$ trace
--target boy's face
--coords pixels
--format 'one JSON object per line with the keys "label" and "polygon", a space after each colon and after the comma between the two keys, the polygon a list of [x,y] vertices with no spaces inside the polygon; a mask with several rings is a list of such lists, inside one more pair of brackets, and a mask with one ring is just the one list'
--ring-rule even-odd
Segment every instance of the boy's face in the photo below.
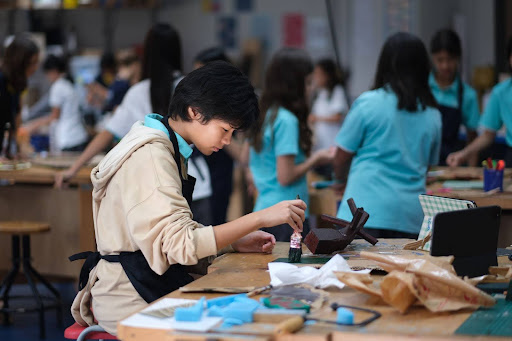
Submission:
{"label": "boy's face", "polygon": [[225,146],[230,144],[232,136],[235,130],[229,123],[217,119],[213,119],[206,123],[202,123],[202,116],[189,107],[189,114],[192,118],[190,134],[192,142],[201,153],[205,155],[210,155],[214,152],[217,152]]}

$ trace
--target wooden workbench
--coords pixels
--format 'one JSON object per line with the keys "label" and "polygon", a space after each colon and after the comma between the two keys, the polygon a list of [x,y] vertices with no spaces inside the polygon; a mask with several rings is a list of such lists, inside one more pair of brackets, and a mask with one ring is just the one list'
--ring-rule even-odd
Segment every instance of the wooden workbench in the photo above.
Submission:
{"label": "wooden workbench", "polygon": [[[90,174],[92,166],[83,167],[70,182],[70,187],[60,190],[53,188],[55,174],[61,169],[33,164],[30,168],[10,171],[0,171],[0,179],[3,183],[0,187],[0,220],[30,220],[45,221],[50,223],[51,229],[49,233],[35,235],[31,236],[32,244],[33,265],[40,273],[77,278],[82,262],[69,262],[67,257],[79,251],[95,250],[95,244],[92,211],[92,188],[90,180]],[[10,265],[10,239],[5,236],[0,238],[0,269],[8,269]]]}
{"label": "wooden workbench", "polygon": [[[422,307],[413,307],[405,316],[374,298],[347,287],[342,290],[329,290],[330,303],[334,302],[377,310],[382,314],[381,318],[362,328],[344,327],[318,323],[310,326],[306,326],[297,334],[281,336],[278,340],[299,340],[318,341],[355,339],[360,340],[373,340],[377,339],[388,340],[412,336],[419,340],[443,340],[452,339],[491,340],[497,338],[465,337],[454,337],[453,332],[472,314],[471,310],[447,313],[432,313]],[[266,269],[268,262],[287,256],[289,244],[279,242],[271,255],[257,254],[228,254],[217,258],[211,267],[209,274],[191,283],[187,287],[203,288],[208,287],[230,287],[234,285],[244,287],[261,287],[269,284],[270,278]],[[122,341],[159,340],[176,340],[169,331],[156,329],[129,327],[119,323],[118,328],[118,336]],[[357,240],[346,253],[350,255],[357,255],[360,251],[367,250],[389,254],[401,254],[401,245],[411,240],[402,239],[392,240],[383,239],[374,247],[362,240]],[[220,294],[184,293],[176,291],[165,297],[195,299],[205,296],[208,300]],[[323,307],[318,312],[313,312],[313,316],[331,319],[335,319],[335,315],[330,309],[328,303],[324,303]],[[347,260],[352,267],[360,258],[354,257]],[[358,333],[353,336],[352,332]]]}

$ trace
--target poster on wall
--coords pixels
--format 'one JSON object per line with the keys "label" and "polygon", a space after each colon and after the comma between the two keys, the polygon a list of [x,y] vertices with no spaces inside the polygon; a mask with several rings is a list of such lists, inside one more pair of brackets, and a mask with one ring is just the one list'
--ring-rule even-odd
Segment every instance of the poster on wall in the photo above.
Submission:
{"label": "poster on wall", "polygon": [[225,16],[223,17],[219,17],[217,23],[217,35],[219,44],[225,48],[237,48],[237,38],[236,34],[237,28],[237,22],[235,18],[230,16]]}
{"label": "poster on wall", "polygon": [[266,49],[270,49],[272,44],[272,40],[271,39],[273,35],[272,32],[273,27],[271,17],[265,14],[258,14],[260,15],[255,15],[251,18],[250,33],[251,37],[257,38],[262,42],[262,46]]}
{"label": "poster on wall", "polygon": [[235,3],[236,10],[240,12],[249,12],[253,10],[253,0],[236,0]]}
{"label": "poster on wall", "polygon": [[283,25],[282,29],[283,35],[283,45],[288,47],[304,48],[304,18],[303,14],[291,13],[283,15],[282,21]]}
{"label": "poster on wall", "polygon": [[329,25],[327,19],[323,17],[314,17],[307,19],[306,28],[306,43],[308,50],[327,50],[330,45],[329,41],[330,37]]}
{"label": "poster on wall", "polygon": [[215,13],[220,11],[222,7],[221,0],[201,0],[201,9],[203,13]]}

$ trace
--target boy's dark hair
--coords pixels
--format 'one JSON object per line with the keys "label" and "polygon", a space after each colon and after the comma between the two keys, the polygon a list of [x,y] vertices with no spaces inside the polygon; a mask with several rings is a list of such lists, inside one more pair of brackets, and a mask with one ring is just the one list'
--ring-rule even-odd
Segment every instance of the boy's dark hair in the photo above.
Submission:
{"label": "boy's dark hair", "polygon": [[49,55],[45,60],[43,64],[43,69],[45,72],[52,71],[57,71],[61,73],[65,73],[67,69],[66,60],[65,62],[64,58],[53,55]]}
{"label": "boy's dark hair", "polygon": [[231,62],[229,59],[226,55],[223,48],[221,47],[213,47],[206,49],[199,52],[194,59],[194,61],[202,64],[206,64],[213,61],[220,61]]}
{"label": "boy's dark hair", "polygon": [[39,47],[32,41],[28,35],[21,35],[16,37],[8,46],[5,51],[2,68],[10,85],[14,88],[15,91],[20,92],[26,88],[27,84],[26,70],[27,70],[33,57],[39,53]]}
{"label": "boy's dark hair", "polygon": [[440,52],[444,50],[453,57],[460,58],[462,53],[461,43],[459,37],[456,32],[450,29],[443,29],[437,32],[436,32],[431,41],[430,46],[430,52],[433,54]]}
{"label": "boy's dark hair", "polygon": [[[294,48],[283,48],[275,53],[267,69],[265,76],[264,88],[260,103],[261,114],[255,128],[251,133],[251,143],[255,150],[259,152],[262,147],[263,135],[264,131],[263,127],[267,121],[273,124],[279,107],[283,107],[291,112],[298,118],[299,126],[299,145],[307,156],[311,150],[312,142],[312,132],[308,125],[307,119],[309,114],[309,109],[306,101],[305,86],[306,77],[313,71],[313,65],[311,59],[305,51]],[[275,109],[268,113],[270,108]],[[265,116],[272,115],[267,119]]]}
{"label": "boy's dark hair", "polygon": [[175,72],[180,73],[182,68],[181,53],[181,44],[179,34],[173,27],[168,24],[162,23],[156,23],[148,32],[145,38],[142,68],[142,75],[141,79],[150,79],[150,97],[153,112],[162,115],[166,113],[169,106],[169,102],[174,89]]}
{"label": "boy's dark hair", "polygon": [[398,109],[405,110],[413,112],[418,110],[418,104],[422,110],[427,106],[436,107],[437,104],[431,92],[428,82],[430,67],[429,58],[425,47],[421,40],[410,33],[400,32],[393,35],[387,39],[381,51],[378,63],[373,89],[389,86],[396,95],[398,99]]}
{"label": "boy's dark hair", "polygon": [[342,73],[336,64],[332,59],[326,58],[318,61],[315,65],[322,69],[327,76],[327,88],[331,93],[336,85],[343,85],[343,80]]}
{"label": "boy's dark hair", "polygon": [[191,121],[188,112],[189,107],[202,115],[204,124],[213,119],[222,120],[238,130],[248,130],[257,119],[259,115],[258,101],[253,88],[248,79],[239,69],[224,61],[215,61],[193,71],[180,81],[175,90],[170,105],[168,115],[175,120],[179,118],[184,121]]}

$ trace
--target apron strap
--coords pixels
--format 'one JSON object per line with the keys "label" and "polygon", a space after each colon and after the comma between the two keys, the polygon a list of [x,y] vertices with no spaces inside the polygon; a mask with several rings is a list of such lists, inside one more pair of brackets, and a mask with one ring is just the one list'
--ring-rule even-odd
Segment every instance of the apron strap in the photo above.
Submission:
{"label": "apron strap", "polygon": [[89,279],[89,274],[92,269],[97,265],[100,259],[103,259],[109,262],[120,262],[119,255],[105,255],[103,256],[98,252],[87,251],[79,253],[73,255],[68,258],[71,262],[82,259],[86,259],[81,269],[79,279],[78,287],[78,291],[80,291],[86,286]]}
{"label": "apron strap", "polygon": [[163,117],[161,121],[167,129],[169,134],[170,140],[173,145],[174,150],[174,154],[173,156],[177,164],[178,169],[179,173],[180,179],[183,180],[181,164],[180,153],[179,145],[177,139],[177,138],[173,130],[170,126],[167,118]]}

